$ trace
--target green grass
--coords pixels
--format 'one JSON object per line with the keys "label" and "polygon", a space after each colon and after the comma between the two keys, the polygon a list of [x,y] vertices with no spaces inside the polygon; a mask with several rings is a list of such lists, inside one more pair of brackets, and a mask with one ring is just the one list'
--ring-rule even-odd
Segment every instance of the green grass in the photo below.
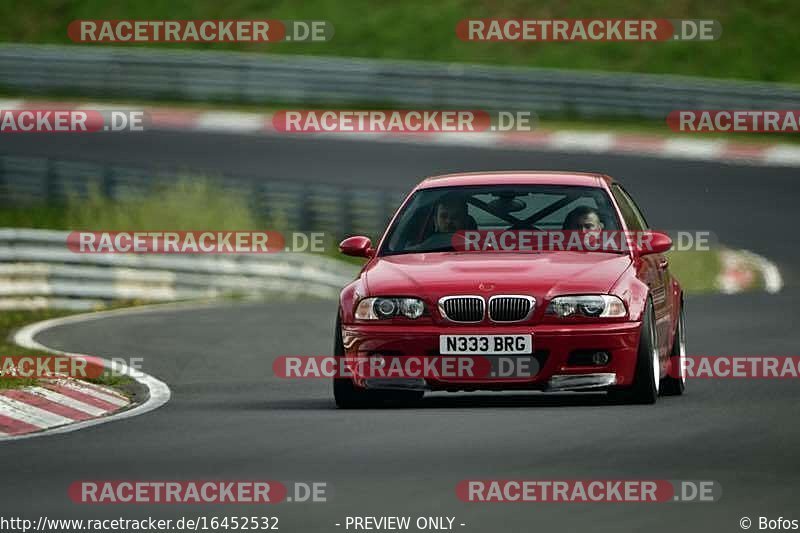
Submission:
{"label": "green grass", "polygon": [[701,293],[718,292],[717,277],[721,269],[721,263],[718,251],[713,250],[707,251],[674,251],[668,254],[670,271],[677,277],[686,293],[693,294]]}
{"label": "green grass", "polygon": [[174,184],[162,187],[146,195],[120,201],[111,201],[95,190],[90,192],[88,199],[73,198],[67,204],[65,212],[65,227],[76,230],[100,229],[109,231],[186,230],[208,230],[212,229],[247,230],[258,229],[257,220],[252,214],[246,198],[241,194],[221,189],[208,181],[185,178]]}
{"label": "green grass", "polygon": [[[27,324],[70,314],[67,312],[48,310],[40,311],[8,311],[0,312],[0,356],[11,356],[42,355],[42,352],[19,347],[8,339],[13,331]],[[0,390],[27,386],[36,384],[36,379],[21,378],[2,376],[0,380]]]}
{"label": "green grass", "polygon": [[[365,0],[307,0],[299,3],[293,0],[229,0],[223,3],[213,0],[119,0],[113,3],[100,0],[38,0],[30,2],[7,2],[0,4],[0,41],[40,43],[70,43],[65,28],[74,19],[251,19],[256,18],[329,20],[335,28],[335,35],[329,43],[221,43],[193,45],[205,49],[231,49],[244,51],[426,60],[652,73],[664,73],[783,82],[800,83],[800,70],[795,67],[797,53],[795,20],[800,19],[800,2],[785,0],[638,0],[621,3],[616,0],[510,0],[503,2],[484,0],[415,0],[376,2]],[[458,20],[473,17],[578,18],[703,18],[720,20],[724,31],[720,40],[713,42],[674,42],[636,43],[627,42],[493,43],[461,42],[454,34]],[[144,45],[177,48],[191,45],[163,43]]]}
{"label": "green grass", "polygon": [[[136,231],[175,230],[223,230],[227,231],[246,230],[267,230],[288,233],[293,231],[282,217],[258,216],[246,196],[238,192],[221,188],[211,179],[203,177],[186,177],[173,184],[160,187],[150,193],[118,201],[111,200],[102,195],[96,187],[90,187],[87,199],[71,194],[64,205],[36,204],[0,209],[0,227],[10,227],[67,230]],[[338,240],[326,233],[323,240],[324,256],[344,258],[338,251]],[[350,263],[359,262],[357,258],[345,258]]]}
{"label": "green grass", "polygon": [[160,187],[147,194],[130,198],[123,201],[113,201],[104,196],[94,187],[90,187],[88,197],[69,196],[65,205],[52,205],[40,204],[0,209],[0,227],[20,227],[80,230],[135,231],[162,230],[256,230],[264,223],[254,216],[244,195],[217,187],[210,180],[183,178],[176,183]]}
{"label": "green grass", "polygon": [[[0,356],[23,356],[46,357],[53,355],[46,352],[24,348],[13,343],[11,339],[13,332],[28,324],[41,321],[75,314],[74,312],[61,310],[37,310],[35,311],[8,311],[0,312]],[[126,394],[133,388],[135,380],[128,376],[113,374],[106,369],[103,374],[95,378],[84,380],[95,384],[112,387]],[[0,390],[36,385],[38,380],[30,378],[20,378],[0,376]],[[109,308],[119,308],[137,305],[142,302],[132,301],[121,301],[113,303]]]}
{"label": "green grass", "polygon": [[32,228],[39,229],[65,229],[69,227],[66,221],[66,213],[63,207],[57,206],[50,206],[38,204],[27,206],[23,206],[5,207],[0,210],[0,227]]}

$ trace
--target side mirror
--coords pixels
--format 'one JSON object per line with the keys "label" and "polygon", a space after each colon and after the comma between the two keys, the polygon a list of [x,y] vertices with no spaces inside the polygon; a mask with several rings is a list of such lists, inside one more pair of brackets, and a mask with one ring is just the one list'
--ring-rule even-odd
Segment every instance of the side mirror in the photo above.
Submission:
{"label": "side mirror", "polygon": [[365,236],[353,236],[342,241],[339,245],[340,252],[346,255],[357,257],[362,257],[369,258],[373,256],[375,252],[371,245],[371,240]]}
{"label": "side mirror", "polygon": [[637,233],[635,240],[635,249],[637,254],[641,256],[668,252],[672,247],[672,240],[666,233],[655,231],[646,231]]}

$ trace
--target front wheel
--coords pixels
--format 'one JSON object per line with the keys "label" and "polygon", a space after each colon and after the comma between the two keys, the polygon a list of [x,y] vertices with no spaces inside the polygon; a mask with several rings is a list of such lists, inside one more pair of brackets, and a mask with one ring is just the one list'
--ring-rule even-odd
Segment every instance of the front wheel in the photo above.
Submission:
{"label": "front wheel", "polygon": [[[369,406],[372,400],[368,391],[356,387],[352,380],[348,378],[333,377],[333,393],[335,402],[337,407],[343,409],[363,408]],[[341,331],[341,322],[338,315],[335,328],[334,351],[334,358],[343,358],[345,353]]]}
{"label": "front wheel", "polygon": [[350,378],[334,378],[333,383],[333,389],[334,399],[337,407],[341,409],[349,409],[370,407],[374,400],[370,396],[370,391],[357,388]]}
{"label": "front wheel", "polygon": [[[395,391],[367,390],[356,386],[350,378],[333,378],[333,393],[336,406],[341,409],[354,409],[375,407],[385,404],[412,404],[422,399],[425,391]],[[337,316],[334,346],[334,356],[338,358],[346,356],[342,340],[340,318]]]}
{"label": "front wheel", "polygon": [[656,330],[655,317],[652,302],[648,299],[642,321],[636,368],[633,385],[626,389],[614,389],[609,392],[612,398],[635,404],[652,404],[656,402],[659,395],[660,381],[660,364],[656,338]]}

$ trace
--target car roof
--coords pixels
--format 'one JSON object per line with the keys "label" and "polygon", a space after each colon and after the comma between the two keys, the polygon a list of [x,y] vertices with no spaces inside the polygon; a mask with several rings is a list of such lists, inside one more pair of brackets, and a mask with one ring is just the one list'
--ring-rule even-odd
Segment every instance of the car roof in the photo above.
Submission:
{"label": "car roof", "polygon": [[440,187],[489,185],[524,184],[561,185],[598,187],[606,187],[614,181],[611,177],[597,173],[549,171],[497,171],[495,172],[481,172],[459,173],[428,177],[419,184],[415,189],[426,189]]}

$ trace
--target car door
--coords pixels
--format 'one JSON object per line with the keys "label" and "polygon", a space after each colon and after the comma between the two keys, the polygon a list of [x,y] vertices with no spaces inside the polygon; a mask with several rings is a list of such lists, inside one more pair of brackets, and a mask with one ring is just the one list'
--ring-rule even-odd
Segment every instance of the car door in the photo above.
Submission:
{"label": "car door", "polygon": [[[636,265],[638,277],[647,284],[652,298],[656,320],[659,351],[663,358],[667,352],[671,340],[672,306],[668,291],[671,285],[667,257],[663,254],[648,254],[640,258]],[[646,221],[638,207],[628,193],[619,184],[612,184],[612,192],[620,208],[628,230],[633,231],[644,231],[649,229]]]}

